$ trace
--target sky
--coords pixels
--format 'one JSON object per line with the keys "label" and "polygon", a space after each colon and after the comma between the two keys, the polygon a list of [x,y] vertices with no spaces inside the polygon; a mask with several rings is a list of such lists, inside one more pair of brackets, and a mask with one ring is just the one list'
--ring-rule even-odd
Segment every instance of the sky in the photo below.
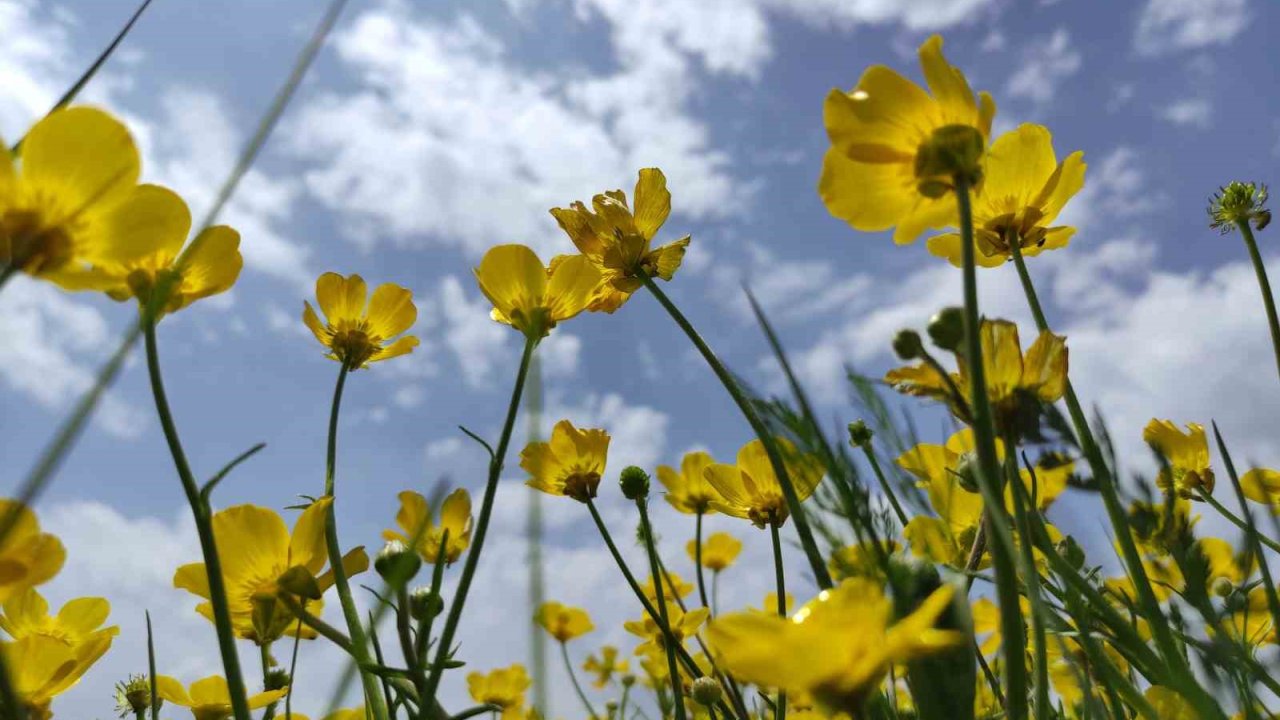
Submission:
{"label": "sky", "polygon": [[[693,235],[689,256],[667,291],[728,364],[761,391],[782,391],[779,375],[740,289],[749,284],[775,323],[821,413],[837,428],[858,417],[843,376],[846,365],[876,376],[893,364],[888,341],[900,327],[922,327],[935,310],[961,301],[960,273],[918,244],[895,247],[887,233],[858,233],[826,212],[815,190],[827,142],[820,110],[830,88],[851,88],[866,65],[883,62],[918,80],[914,49],[932,32],[942,32],[947,56],[996,99],[998,133],[1032,121],[1050,127],[1059,156],[1081,149],[1089,166],[1086,185],[1062,218],[1079,229],[1070,246],[1029,261],[1052,325],[1069,339],[1072,378],[1084,402],[1101,408],[1126,459],[1146,463],[1140,428],[1152,417],[1220,424],[1238,462],[1280,463],[1274,424],[1280,399],[1256,283],[1241,240],[1207,228],[1206,196],[1230,179],[1271,179],[1280,151],[1277,57],[1265,29],[1280,24],[1280,7],[1257,0],[913,0],[525,0],[412,3],[405,0],[354,0],[222,220],[240,230],[246,267],[233,291],[164,320],[159,345],[172,404],[194,468],[205,476],[257,441],[269,446],[218,487],[219,507],[249,502],[278,509],[322,490],[326,413],[337,369],[305,330],[300,313],[319,273],[332,270],[411,288],[419,309],[416,353],[354,374],[344,400],[337,476],[339,521],[347,544],[377,549],[406,487],[426,493],[442,479],[480,494],[487,457],[456,428],[497,436],[520,351],[518,334],[492,322],[470,271],[491,244],[525,242],[546,258],[573,248],[546,210],[612,188],[632,189],[638,169],[657,165],[667,173],[674,207],[660,239]],[[161,668],[188,682],[218,670],[215,641],[192,596],[171,587],[174,567],[199,559],[195,533],[157,425],[140,357],[133,357],[37,509],[43,525],[66,542],[68,565],[44,590],[55,603],[84,594],[110,597],[121,634],[108,658],[54,707],[64,717],[106,717],[113,683],[145,668],[144,608],[155,619]],[[173,187],[200,216],[323,11],[314,0],[158,0],[81,98],[124,117],[144,153],[144,179]],[[627,538],[635,521],[611,483],[622,466],[672,464],[694,447],[729,461],[750,432],[685,339],[652,299],[640,294],[615,315],[584,315],[558,327],[542,347],[548,422],[566,417],[614,436],[601,502],[610,525]],[[0,489],[11,493],[133,318],[132,307],[18,278],[0,292]],[[0,135],[11,142],[43,114],[104,46],[134,7],[127,0],[0,1]],[[523,524],[530,496],[512,453],[499,492],[494,525],[460,635],[462,659],[480,671],[527,659],[528,632]],[[552,497],[546,504],[548,597],[591,609],[598,629],[571,648],[577,660],[606,641],[630,647],[619,621],[638,615],[580,505]],[[772,583],[767,533],[717,517],[711,526],[746,538],[748,548],[721,588],[726,606],[758,604]],[[1032,326],[1014,271],[1008,265],[979,274],[984,312]],[[338,656],[319,646],[303,654],[297,707],[318,713]],[[687,576],[682,548],[692,522],[663,505],[654,511],[668,557]],[[1081,498],[1050,515],[1065,531],[1099,536],[1097,498]],[[563,672],[552,674],[553,714],[576,714]],[[791,552],[788,584],[803,601],[814,587]],[[461,671],[445,679],[446,705],[466,705]],[[940,442],[948,428],[927,412],[926,436]],[[1280,271],[1266,231],[1259,235],[1271,273]]]}

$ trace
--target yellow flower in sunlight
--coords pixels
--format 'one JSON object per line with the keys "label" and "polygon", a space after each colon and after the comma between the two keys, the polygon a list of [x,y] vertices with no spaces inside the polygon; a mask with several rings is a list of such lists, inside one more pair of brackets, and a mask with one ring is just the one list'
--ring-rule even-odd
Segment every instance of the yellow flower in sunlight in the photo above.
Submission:
{"label": "yellow flower in sunlight", "polygon": [[552,495],[566,496],[584,503],[594,497],[605,469],[610,436],[604,430],[596,429],[578,430],[567,420],[561,420],[553,428],[549,443],[529,443],[521,453],[520,467],[531,475],[527,485]]}
{"label": "yellow flower in sunlight", "polygon": [[534,616],[535,622],[549,633],[556,640],[563,643],[581,636],[592,631],[594,627],[588,614],[584,609],[568,606],[553,601],[543,603],[537,610]]}
{"label": "yellow flower in sunlight", "polygon": [[1186,700],[1178,692],[1166,687],[1155,685],[1147,689],[1144,693],[1144,697],[1156,712],[1156,716],[1163,720],[1200,720],[1200,716]]}
{"label": "yellow flower in sunlight", "polygon": [[32,587],[21,593],[10,597],[3,604],[3,612],[0,616],[0,628],[15,640],[34,635],[51,637],[73,647],[93,641],[101,635],[114,636],[118,634],[118,627],[101,628],[110,613],[110,604],[105,598],[91,597],[73,599],[64,604],[56,615],[50,615],[48,602]]}
{"label": "yellow flower in sunlight", "polygon": [[400,541],[407,547],[414,547],[412,539],[418,537],[416,548],[424,561],[434,564],[440,556],[442,542],[447,532],[447,545],[444,549],[444,559],[447,565],[455,562],[469,545],[472,531],[471,500],[467,490],[459,488],[448,495],[440,506],[440,520],[438,525],[432,521],[432,511],[423,495],[412,491],[399,492],[401,506],[395,519],[402,532],[387,530],[383,532],[383,538],[388,541]]}
{"label": "yellow flower in sunlight", "polygon": [[1264,468],[1256,468],[1248,471],[1240,479],[1241,487],[1246,498],[1262,504],[1269,505],[1273,514],[1280,514],[1280,471]]}
{"label": "yellow flower in sunlight", "polygon": [[48,279],[70,290],[105,289],[112,281],[93,267],[106,247],[114,243],[120,233],[131,231],[137,197],[133,194],[140,174],[140,157],[128,129],[108,113],[90,107],[72,107],[54,111],[32,126],[23,140],[17,165],[7,149],[0,153],[0,266],[12,266],[32,276]]}
{"label": "yellow flower in sunlight", "polygon": [[109,650],[115,633],[101,631],[87,635],[82,643],[70,644],[55,636],[37,633],[26,635],[12,642],[0,642],[0,656],[11,675],[11,683],[18,697],[26,707],[31,720],[47,720],[53,716],[48,708],[55,697],[75,685],[97,660]]}
{"label": "yellow flower in sunlight", "polygon": [[654,690],[669,686],[670,680],[670,672],[665,651],[653,645],[642,645],[636,649],[635,654],[641,657],[639,664],[644,675],[643,681],[646,687]]}
{"label": "yellow flower in sunlight", "polygon": [[531,686],[532,681],[523,665],[514,663],[510,667],[492,670],[488,673],[472,672],[467,675],[468,688],[472,699],[478,703],[495,705],[501,708],[503,720],[517,720],[523,716],[524,693]]}
{"label": "yellow flower in sunlight", "polygon": [[615,675],[621,675],[627,673],[629,669],[629,662],[624,658],[620,658],[618,649],[611,645],[602,646],[599,658],[594,654],[590,654],[582,666],[583,670],[594,675],[593,685],[597,688],[603,688],[612,680]]}
{"label": "yellow flower in sunlight", "polygon": [[818,191],[830,212],[859,230],[877,231],[895,228],[894,239],[897,244],[910,243],[927,229],[957,224],[957,205],[951,189],[955,170],[973,174],[985,148],[996,106],[987,92],[975,98],[963,74],[942,56],[942,39],[935,34],[919,47],[919,59],[932,95],[888,67],[876,65],[867,68],[852,91],[831,90],[824,103],[823,116],[831,146],[826,153]]}
{"label": "yellow flower in sunlight", "polygon": [[[1068,226],[1050,226],[1068,201],[1083,188],[1086,165],[1079,150],[1060,163],[1056,159],[1049,130],[1041,125],[1024,124],[994,140],[987,156],[981,193],[973,201],[973,216],[976,264],[986,267],[996,267],[1012,257],[1011,241],[1016,241],[1024,256],[1034,256],[1042,251],[1065,247],[1076,229]],[[961,236],[955,232],[929,238],[927,246],[931,254],[946,258],[957,267],[962,267]]]}
{"label": "yellow flower in sunlight", "polygon": [[167,282],[167,298],[159,312],[175,312],[197,300],[227,291],[234,285],[244,264],[239,250],[240,238],[238,231],[226,226],[214,226],[203,231],[193,240],[185,257],[178,263],[191,228],[191,215],[186,203],[174,192],[158,185],[140,185],[134,192],[131,211],[117,222],[112,241],[106,244],[97,261],[99,270],[114,279],[114,283],[105,289],[108,295],[119,301],[136,298],[143,307],[147,306],[158,283]]}
{"label": "yellow flower in sunlight", "polygon": [[871,541],[854,544],[839,548],[832,552],[828,566],[833,578],[837,581],[853,577],[873,577],[882,576],[881,553],[885,556],[891,556],[899,550],[898,542],[891,539],[879,541],[880,551]]}
{"label": "yellow flower in sunlight", "polygon": [[1139,547],[1144,553],[1152,555],[1168,555],[1172,548],[1179,546],[1185,537],[1200,519],[1198,515],[1192,516],[1190,501],[1175,495],[1171,499],[1167,496],[1158,503],[1139,501],[1132,502],[1128,511],[1128,522],[1133,531],[1135,539]]}
{"label": "yellow flower in sunlight", "polygon": [[351,370],[367,367],[369,363],[385,360],[412,352],[419,342],[415,336],[405,335],[391,343],[391,339],[407,331],[416,322],[417,310],[410,291],[392,283],[381,284],[368,298],[366,282],[357,273],[347,277],[327,271],[316,280],[316,299],[325,318],[323,324],[309,302],[304,302],[303,320],[319,342],[329,350],[327,357],[342,363]]}
{"label": "yellow flower in sunlight", "polygon": [[[231,697],[226,680],[219,676],[210,676],[193,682],[188,691],[177,679],[159,674],[156,678],[157,696],[167,702],[190,709],[195,720],[224,720],[232,716]],[[287,694],[287,688],[250,695],[247,699],[249,709],[255,710],[277,702]]]}
{"label": "yellow flower in sunlight", "polygon": [[[667,597],[667,616],[671,633],[676,643],[682,646],[685,639],[694,636],[709,616],[709,609],[700,607],[686,611]],[[635,654],[642,655],[655,649],[659,651],[665,649],[665,637],[657,623],[647,613],[639,620],[624,622],[624,629],[646,641],[636,648]]]}
{"label": "yellow flower in sunlight", "polygon": [[959,645],[966,638],[959,632],[935,629],[936,620],[949,606],[955,589],[947,584],[932,593],[914,612],[893,624],[893,604],[876,582],[859,578],[845,581],[832,590],[824,591],[788,619],[750,611],[727,614],[714,620],[707,629],[707,639],[725,669],[742,681],[792,692],[812,694],[816,702],[833,712],[848,712],[858,717],[864,700],[877,689],[891,665]]}
{"label": "yellow flower in sunlight", "polygon": [[705,469],[716,462],[708,452],[694,451],[684,455],[679,471],[667,465],[660,465],[657,469],[657,478],[666,489],[665,498],[670,505],[680,512],[689,514],[714,513],[711,503],[718,498],[716,491],[705,478]]}
{"label": "yellow flower in sunlight", "polygon": [[0,544],[0,568],[5,569],[0,574],[0,603],[28,588],[42,584],[53,578],[61,569],[65,560],[65,550],[60,540],[52,534],[42,533],[35,513],[19,502],[0,498],[0,518],[14,517],[13,524],[8,536]]}
{"label": "yellow flower in sunlight", "polygon": [[[664,577],[663,590],[665,599],[672,602],[676,597],[683,598],[689,595],[695,587],[691,584],[686,582],[676,573],[668,571],[663,573]],[[653,576],[650,575],[642,587],[642,591],[648,600],[657,603],[656,589]]]}
{"label": "yellow flower in sunlight", "polygon": [[1152,419],[1143,431],[1143,439],[1167,460],[1167,467],[1162,468],[1156,480],[1157,486],[1166,492],[1175,492],[1179,497],[1196,500],[1199,492],[1211,495],[1215,484],[1215,477],[1210,465],[1209,451],[1204,427],[1196,422],[1186,424],[1188,432],[1184,434],[1169,420]]}
{"label": "yellow flower in sunlight", "polygon": [[1233,640],[1242,643],[1251,648],[1255,648],[1264,644],[1277,644],[1277,638],[1266,595],[1266,587],[1259,585],[1248,592],[1242,605],[1234,610],[1223,622],[1224,628]]}
{"label": "yellow flower in sunlight", "polygon": [[[742,542],[730,534],[723,532],[716,532],[708,536],[701,548],[702,566],[715,572],[720,572],[732,565],[741,551],[743,546]],[[692,560],[697,561],[697,542],[691,539],[687,544],[687,552]]]}
{"label": "yellow flower in sunlight", "polygon": [[[1172,557],[1145,553],[1141,561],[1151,586],[1153,595],[1160,601],[1168,600],[1173,594],[1182,592],[1186,584],[1185,579],[1179,567]],[[1104,579],[1104,587],[1114,595],[1116,599],[1126,601],[1122,604],[1132,605],[1138,598],[1133,579],[1127,575]],[[1117,543],[1116,548],[1118,554],[1121,550]]]}
{"label": "yellow flower in sunlight", "polygon": [[[291,535],[281,517],[271,510],[253,505],[238,505],[217,512],[212,519],[213,534],[219,551],[228,604],[236,635],[264,646],[285,635],[299,632],[297,619],[276,597],[281,591],[298,594],[297,582],[281,582],[286,573],[296,581],[299,575],[315,597],[298,597],[312,614],[319,615],[323,604],[318,595],[333,584],[332,570],[319,574],[328,561],[325,539],[326,514],[332,502],[331,496],[310,504],[300,515]],[[192,563],[179,567],[174,576],[174,586],[206,599],[211,597],[205,563]],[[344,555],[343,566],[349,576],[367,570],[368,558],[361,546]],[[203,601],[195,609],[212,621],[212,605]],[[300,637],[315,638],[315,632],[302,625]]]}
{"label": "yellow flower in sunlight", "polygon": [[1231,543],[1216,537],[1204,537],[1196,540],[1196,546],[1207,563],[1207,584],[1211,587],[1214,582],[1220,579],[1228,582],[1237,587],[1250,577],[1257,568],[1256,557],[1250,552],[1236,552]]}
{"label": "yellow flower in sunlight", "polygon": [[552,208],[550,212],[578,249],[602,273],[597,290],[588,310],[613,313],[642,285],[641,273],[669,281],[681,264],[691,237],[687,236],[651,250],[651,242],[670,213],[671,199],[664,174],[657,168],[640,169],[634,192],[635,212],[628,207],[626,194],[620,189],[593,196],[591,211],[580,201],[572,202],[569,208]]}
{"label": "yellow flower in sunlight", "polygon": [[[780,485],[761,441],[757,439],[746,443],[738,452],[736,465],[715,463],[706,468],[705,476],[720,497],[712,502],[712,507],[727,515],[751,520],[757,527],[763,528],[771,524],[782,526],[789,515],[789,510]],[[785,438],[775,438],[798,499],[802,501],[810,496],[823,478],[824,470],[814,457],[802,454]]]}
{"label": "yellow flower in sunlight", "polygon": [[494,307],[490,315],[494,320],[512,326],[534,341],[544,337],[560,322],[572,318],[587,308],[600,281],[600,272],[587,258],[580,256],[556,256],[546,268],[534,251],[523,245],[509,244],[490,247],[474,272],[480,289]]}

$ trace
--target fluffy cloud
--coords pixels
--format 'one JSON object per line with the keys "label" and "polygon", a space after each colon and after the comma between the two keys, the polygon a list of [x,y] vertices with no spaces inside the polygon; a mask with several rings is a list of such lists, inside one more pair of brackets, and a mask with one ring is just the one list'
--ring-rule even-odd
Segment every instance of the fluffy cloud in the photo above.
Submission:
{"label": "fluffy cloud", "polygon": [[744,243],[738,250],[745,256],[744,267],[719,263],[712,268],[707,293],[710,298],[744,323],[755,323],[754,316],[743,288],[745,283],[774,324],[826,314],[855,302],[873,283],[864,273],[845,278],[830,260],[787,260],[779,257],[766,247],[756,243]]}
{"label": "fluffy cloud", "polygon": [[1066,29],[1060,28],[1049,36],[1031,39],[1024,48],[1018,69],[1006,83],[1006,91],[1010,96],[1027,98],[1041,107],[1051,101],[1063,81],[1077,73],[1082,65],[1082,54],[1072,46],[1070,35]]}
{"label": "fluffy cloud", "polygon": [[1202,129],[1210,127],[1212,123],[1213,109],[1211,102],[1207,98],[1193,97],[1176,101],[1162,108],[1159,113],[1161,118],[1176,125]]}
{"label": "fluffy cloud", "polygon": [[1249,16],[1246,0],[1148,0],[1139,17],[1133,44],[1140,54],[1153,56],[1180,50],[1194,49],[1230,41],[1247,27]]}

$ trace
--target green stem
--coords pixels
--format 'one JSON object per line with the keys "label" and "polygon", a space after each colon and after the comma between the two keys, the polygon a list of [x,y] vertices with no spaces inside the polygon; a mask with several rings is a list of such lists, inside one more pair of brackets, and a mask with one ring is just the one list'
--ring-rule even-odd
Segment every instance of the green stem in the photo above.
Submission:
{"label": "green stem", "polygon": [[985,370],[981,344],[981,320],[978,305],[975,252],[970,195],[967,179],[957,175],[955,192],[959,212],[963,255],[965,358],[969,373],[972,423],[980,466],[979,487],[988,511],[985,515],[991,550],[1001,622],[1007,716],[1011,720],[1025,720],[1027,713],[1026,673],[1024,661],[1025,637],[1020,608],[1016,569],[1013,559],[1012,543],[1005,516],[994,438],[993,418],[985,381]]}
{"label": "green stem", "polygon": [[355,657],[355,653],[352,641],[339,630],[306,610],[304,606],[286,593],[280,593],[277,597],[289,610],[299,620],[317,633],[333,643],[350,656]]}
{"label": "green stem", "polygon": [[567,672],[578,697],[589,714],[587,718],[602,718],[597,713],[589,700],[580,684],[567,651],[567,642],[560,642],[561,655]]}
{"label": "green stem", "polygon": [[830,575],[814,538],[813,533],[774,437],[765,425],[731,374],[682,313],[646,272],[638,269],[639,278],[695,346],[731,397],[763,445],[794,520],[796,531],[818,585],[823,589],[830,589],[833,585]]}
{"label": "green stem", "polygon": [[[267,688],[271,664],[270,643],[259,646],[262,669],[264,691]],[[265,708],[262,720],[272,720],[275,716],[275,710],[278,703],[272,703]]]}
{"label": "green stem", "polygon": [[618,720],[626,720],[626,713],[631,685],[625,683],[619,705],[619,710],[617,716]]}
{"label": "green stem", "polygon": [[467,557],[440,639],[436,655],[422,700],[424,704],[434,701],[450,653],[450,649],[461,618],[466,598],[477,568],[490,522],[495,498],[505,456],[511,437],[537,340],[529,337],[525,343],[506,417],[497,446],[491,458],[488,477],[480,511]]}
{"label": "green stem", "polygon": [[[786,590],[782,552],[782,547],[778,522],[772,522],[769,524],[772,543],[775,571],[776,593],[776,609],[779,617],[786,618],[787,612]],[[777,697],[775,716],[776,720],[785,720],[787,705],[787,696],[784,690],[779,690]]]}
{"label": "green stem", "polygon": [[1006,480],[1012,492],[1014,509],[1014,519],[1020,538],[1019,546],[1022,577],[1032,613],[1031,620],[1033,644],[1034,692],[1034,715],[1037,720],[1049,720],[1051,709],[1045,620],[1048,612],[1042,599],[1039,576],[1030,540],[1032,534],[1027,514],[1034,511],[1029,507],[1030,500],[1024,497],[1024,490],[1020,476],[1016,451],[1016,438],[1007,433],[1005,439],[1006,453],[1005,458]]}
{"label": "green stem", "polygon": [[200,543],[209,586],[209,598],[234,717],[238,720],[250,720],[245,687],[235,646],[235,636],[228,605],[224,579],[211,521],[211,509],[201,501],[199,489],[183,449],[167,398],[161,373],[154,318],[146,314],[142,319],[148,369],[154,400],[164,435],[182,485],[193,514]]}
{"label": "green stem", "polygon": [[695,555],[696,577],[700,599],[703,607],[707,607],[710,611],[707,594],[704,581],[704,571],[702,559],[703,549],[702,545],[703,541],[703,521],[704,513],[700,511],[696,513],[695,530]]}
{"label": "green stem", "polygon": [[871,445],[867,443],[861,447],[877,478],[882,490],[889,501],[902,527],[906,527],[909,521],[908,517],[898,500],[879,464]]}
{"label": "green stem", "polygon": [[405,582],[401,582],[396,589],[398,608],[396,615],[396,627],[402,653],[413,684],[420,698],[425,696],[426,678],[422,665],[419,661],[411,630],[410,604],[408,591]]}
{"label": "green stem", "polygon": [[1237,223],[1248,249],[1262,295],[1270,330],[1274,354],[1276,359],[1278,371],[1280,371],[1280,321],[1264,263],[1248,220]]}
{"label": "green stem", "polygon": [[642,496],[635,501],[639,512],[644,542],[654,582],[656,604],[661,622],[661,631],[663,635],[663,643],[668,663],[676,720],[685,720],[686,716],[682,692],[682,683],[676,657],[677,640],[671,630],[665,598],[665,586],[652,536],[652,527],[649,521],[646,498]]}
{"label": "green stem", "polygon": [[326,456],[325,495],[333,499],[326,512],[325,540],[334,584],[350,637],[350,654],[361,667],[360,674],[364,693],[374,720],[382,720],[388,716],[376,677],[362,668],[371,663],[368,644],[368,637],[354,599],[343,563],[343,556],[338,535],[336,516],[336,459],[339,415],[346,379],[351,369],[345,361],[341,367],[334,389],[329,420]]}
{"label": "green stem", "polygon": [[718,590],[720,571],[713,571],[711,598],[711,615],[714,616],[718,614]]}
{"label": "green stem", "polygon": [[1197,497],[1212,506],[1222,516],[1241,530],[1256,535],[1257,540],[1271,550],[1280,553],[1280,544],[1255,530],[1251,530],[1249,524],[1233,513],[1211,495],[1202,491],[1198,491]]}
{"label": "green stem", "polygon": [[285,720],[292,720],[291,702],[296,682],[296,671],[298,659],[302,624],[300,619],[295,628],[293,647],[291,653],[291,658],[289,674],[289,686],[285,698]]}

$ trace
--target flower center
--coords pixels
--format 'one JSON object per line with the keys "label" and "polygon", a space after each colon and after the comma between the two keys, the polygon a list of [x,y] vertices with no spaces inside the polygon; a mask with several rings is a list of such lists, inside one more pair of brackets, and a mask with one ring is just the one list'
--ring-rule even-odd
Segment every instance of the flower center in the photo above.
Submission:
{"label": "flower center", "polygon": [[66,223],[50,223],[40,211],[29,209],[11,209],[0,215],[0,259],[33,275],[56,270],[68,263],[73,258],[73,240]]}

